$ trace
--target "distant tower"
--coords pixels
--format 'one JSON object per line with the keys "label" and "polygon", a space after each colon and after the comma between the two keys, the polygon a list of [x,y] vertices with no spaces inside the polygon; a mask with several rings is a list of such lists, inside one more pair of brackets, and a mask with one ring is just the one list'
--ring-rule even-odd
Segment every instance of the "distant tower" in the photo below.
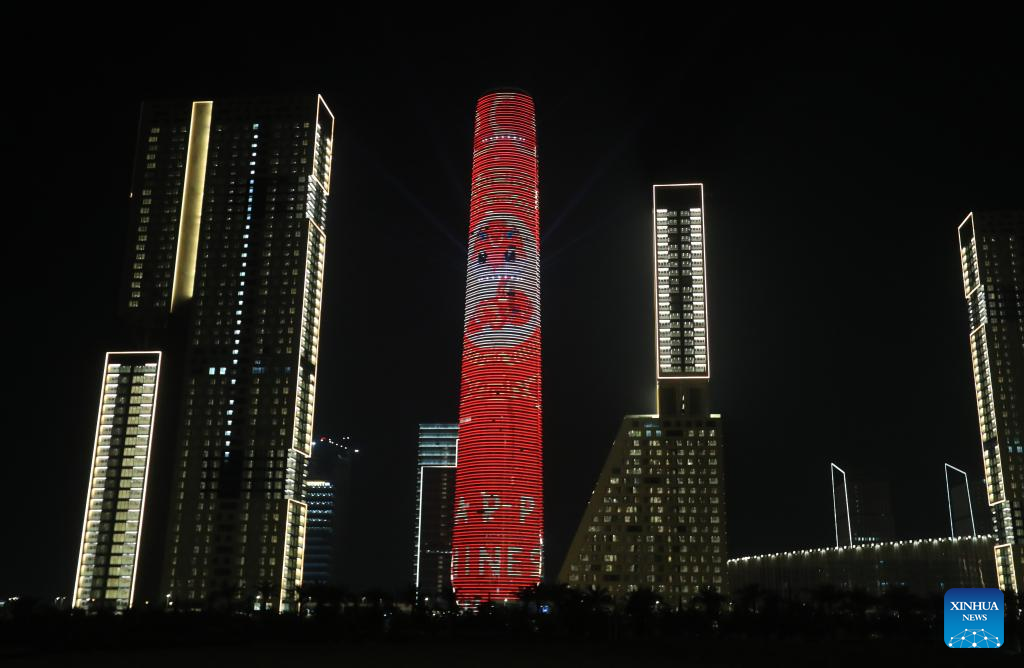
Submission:
{"label": "distant tower", "polygon": [[999,587],[1020,592],[1024,582],[1024,212],[1007,213],[969,213],[958,228],[958,233],[965,298],[968,304],[970,346],[988,500],[996,537],[994,550]]}
{"label": "distant tower", "polygon": [[654,185],[651,227],[652,259],[655,268],[654,297],[658,415],[627,415],[622,422],[558,578],[574,587],[600,587],[621,598],[641,588],[649,588],[676,605],[685,605],[704,588],[728,592],[726,567],[727,541],[724,485],[724,449],[721,415],[708,412],[710,376],[704,233],[706,218],[702,184]]}
{"label": "distant tower", "polygon": [[337,440],[322,436],[314,442],[304,485],[308,516],[303,566],[303,579],[306,584],[340,586],[344,583],[346,557],[352,552],[350,525],[352,503],[351,492],[352,469],[355,457],[360,451],[352,446],[350,438],[342,437]]}
{"label": "distant tower", "polygon": [[414,538],[414,581],[419,601],[434,601],[447,598],[452,591],[451,576],[452,535],[454,513],[455,476],[458,444],[458,424],[419,424],[416,488],[416,508]]}
{"label": "distant tower", "polygon": [[537,149],[533,98],[523,92],[507,91],[486,94],[478,101],[475,121],[459,427],[459,461],[456,473],[456,506],[453,539],[452,581],[457,601],[463,607],[517,598],[520,589],[540,582],[543,553],[543,523],[541,405],[540,239],[539,234]]}
{"label": "distant tower", "polygon": [[877,543],[894,541],[896,537],[890,484],[886,481],[876,480],[854,480],[848,485],[853,544]]}

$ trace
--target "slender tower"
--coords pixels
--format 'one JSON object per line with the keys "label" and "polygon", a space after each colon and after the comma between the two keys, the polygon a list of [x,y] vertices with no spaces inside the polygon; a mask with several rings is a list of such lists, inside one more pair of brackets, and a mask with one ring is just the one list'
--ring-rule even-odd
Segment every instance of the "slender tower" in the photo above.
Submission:
{"label": "slender tower", "polygon": [[1001,589],[1021,592],[1024,581],[1024,325],[1024,212],[970,212],[958,227],[958,233],[965,298],[968,306],[970,347],[989,509],[996,540],[994,548],[998,585]]}
{"label": "slender tower", "polygon": [[543,549],[541,402],[540,260],[535,112],[532,98],[524,92],[507,90],[486,94],[478,101],[475,119],[457,470],[453,537],[452,582],[458,603],[464,607],[516,598],[520,589],[540,582]]}

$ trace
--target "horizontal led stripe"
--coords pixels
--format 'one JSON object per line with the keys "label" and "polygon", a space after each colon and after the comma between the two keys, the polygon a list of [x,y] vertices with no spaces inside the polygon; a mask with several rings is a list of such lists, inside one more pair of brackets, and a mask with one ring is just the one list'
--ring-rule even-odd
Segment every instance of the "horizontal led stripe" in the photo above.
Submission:
{"label": "horizontal led stripe", "polygon": [[541,438],[541,375],[539,230],[535,120],[532,98],[522,93],[503,92],[486,95],[478,101],[475,124],[458,453],[453,536],[452,582],[459,605],[472,608],[481,602],[515,599],[521,589],[539,582],[543,552],[542,445]]}

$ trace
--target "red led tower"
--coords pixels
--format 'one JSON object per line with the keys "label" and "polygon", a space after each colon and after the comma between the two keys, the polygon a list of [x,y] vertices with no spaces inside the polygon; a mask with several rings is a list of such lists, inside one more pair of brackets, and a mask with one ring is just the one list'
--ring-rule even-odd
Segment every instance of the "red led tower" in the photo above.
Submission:
{"label": "red led tower", "polygon": [[465,607],[517,598],[520,589],[540,581],[543,546],[540,284],[538,194],[535,118],[533,99],[523,92],[488,93],[478,101],[475,119],[460,416],[453,539],[452,581],[458,603]]}

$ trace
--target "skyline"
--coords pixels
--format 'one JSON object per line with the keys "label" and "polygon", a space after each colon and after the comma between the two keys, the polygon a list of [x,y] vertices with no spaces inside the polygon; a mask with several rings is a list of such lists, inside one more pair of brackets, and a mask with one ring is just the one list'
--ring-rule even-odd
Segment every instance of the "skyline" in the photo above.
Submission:
{"label": "skyline", "polygon": [[[634,233],[645,224],[650,182],[703,181],[714,220],[707,244],[717,260],[707,281],[714,303],[715,405],[728,419],[730,557],[827,544],[832,525],[821,463],[833,460],[873,466],[889,479],[908,469],[914,478],[894,502],[900,535],[942,535],[948,522],[940,464],[947,460],[978,477],[980,458],[954,229],[967,211],[1020,207],[1020,134],[1006,134],[1007,123],[982,127],[980,112],[967,109],[918,119],[912,105],[863,116],[874,131],[896,114],[906,135],[895,160],[851,180],[885,142],[862,127],[848,136],[784,96],[749,117],[728,104],[738,138],[712,146],[728,132],[717,125],[718,136],[685,129],[671,140],[680,151],[664,150],[665,132],[680,126],[663,117],[635,123],[644,106],[612,100],[613,111],[588,104],[596,83],[559,92],[558,76],[533,72],[520,77],[537,100],[542,171],[542,229],[548,226],[544,273],[546,483],[551,540],[545,575],[554,576],[622,414],[653,411],[650,333],[634,324],[649,321],[649,270],[638,270],[650,245]],[[457,408],[458,331],[461,320],[466,194],[471,115],[465,111],[488,77],[478,72],[391,94],[369,85],[361,89],[383,94],[373,101],[346,99],[347,86],[321,88],[344,126],[335,154],[337,187],[330,218],[336,241],[328,249],[325,317],[316,434],[349,435],[367,445],[363,491],[386,487],[382,524],[404,526],[412,515],[411,474],[418,422],[454,420]],[[52,426],[57,450],[49,463],[61,489],[42,503],[46,516],[70,518],[69,526],[38,533],[16,516],[12,527],[40,550],[5,556],[1,593],[44,591],[54,577],[67,589],[84,491],[90,430],[74,408],[65,423]],[[96,134],[80,138],[84,147],[113,146],[104,168],[76,173],[66,201],[53,202],[56,219],[72,221],[75,202],[88,201],[91,222],[70,237],[118,265],[127,221],[124,195],[140,90],[128,88],[112,97],[110,119],[85,108],[82,119]],[[51,290],[74,275],[93,304],[63,303],[61,315],[40,312],[43,334],[35,344],[67,373],[67,385],[48,391],[62,405],[81,404],[99,381],[101,334],[81,330],[75,346],[59,345],[61,321],[82,322],[106,309],[115,271],[80,256],[79,244],[58,240],[52,252],[60,273],[42,283]],[[370,119],[394,99],[417,102],[415,121],[429,148],[405,162],[381,129],[395,118]],[[408,579],[408,531],[370,536],[387,556],[378,564],[363,562],[367,585],[398,587]],[[419,377],[437,379],[425,397],[400,397],[385,409],[374,407],[405,366],[386,357],[394,349],[417,363]],[[776,511],[798,519],[770,531],[758,530],[757,493],[809,480],[813,487],[777,500]],[[788,441],[766,433],[761,425],[779,422],[781,408],[763,403],[782,394],[805,431]],[[994,87],[987,92],[1005,104],[977,105],[1010,120],[1021,108],[1019,97]],[[942,68],[959,94],[1011,76],[992,72],[968,86],[954,68]],[[406,315],[389,313],[379,298],[393,287],[413,306]],[[391,323],[387,331],[360,337],[361,322]],[[608,388],[596,407],[578,389],[593,386]],[[609,142],[593,147],[588,142],[597,128],[609,128]],[[824,99],[858,103],[825,83]],[[391,410],[399,414],[378,437],[374,429]],[[386,246],[398,256],[381,269],[379,251]],[[7,474],[16,473],[27,455],[17,451]],[[801,74],[782,71],[781,79],[794,87]],[[937,67],[921,83],[926,88],[940,77]],[[904,99],[892,89],[880,92],[884,100]],[[709,120],[714,109],[696,109],[697,119]],[[581,426],[579,415],[595,415],[592,425]],[[965,164],[976,153],[988,164]],[[440,75],[440,63],[419,66]],[[41,439],[26,429],[23,443]],[[14,480],[4,494],[24,489]],[[944,126],[939,147],[929,144]],[[97,331],[111,326],[97,315]],[[826,150],[813,139],[832,138]],[[592,339],[577,346],[580,330]],[[76,160],[57,151],[53,160]],[[947,97],[930,88],[936,103]],[[967,127],[971,138],[953,136]]]}

